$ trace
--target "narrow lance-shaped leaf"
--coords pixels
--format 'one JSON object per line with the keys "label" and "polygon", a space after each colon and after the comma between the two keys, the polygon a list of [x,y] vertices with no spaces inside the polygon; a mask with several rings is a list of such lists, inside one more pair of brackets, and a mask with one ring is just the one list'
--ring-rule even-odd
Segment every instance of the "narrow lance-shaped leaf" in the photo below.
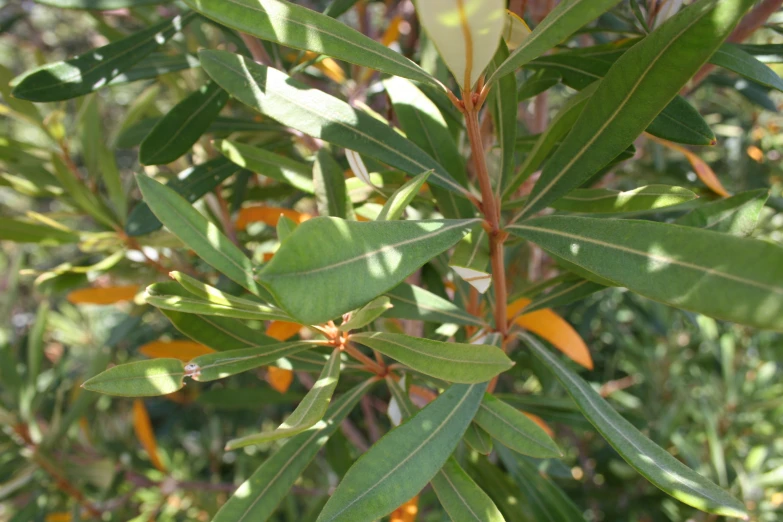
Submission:
{"label": "narrow lance-shaped leaf", "polygon": [[505,22],[506,6],[504,0],[416,0],[415,5],[419,20],[434,44],[462,90],[471,90],[492,59],[500,41]]}
{"label": "narrow lance-shaped leaf", "polygon": [[630,465],[651,482],[668,494],[679,500],[700,510],[721,515],[743,518],[748,516],[742,504],[720,488],[683,464],[642,434],[630,423],[621,416],[584,380],[572,372],[544,348],[539,342],[529,335],[521,334],[522,338],[537,358],[552,371],[583,413],[601,434]]}
{"label": "narrow lance-shaped leaf", "polygon": [[731,197],[707,203],[695,209],[675,221],[675,224],[706,229],[742,237],[751,235],[756,228],[761,212],[770,193],[767,189],[758,189],[741,193]]}
{"label": "narrow lance-shaped leaf", "polygon": [[141,144],[139,152],[139,160],[142,165],[158,165],[171,163],[186,153],[208,128],[229,100],[229,94],[214,82],[208,82],[176,105],[159,121]]}
{"label": "narrow lance-shaped leaf", "polygon": [[416,495],[436,474],[450,456],[476,412],[487,384],[468,385],[456,384],[404,423],[390,432],[379,441],[358,461],[349,470],[318,517],[318,522],[331,522],[341,520],[373,520],[388,514],[404,502]]}
{"label": "narrow lance-shaped leaf", "polygon": [[464,280],[476,289],[479,293],[483,294],[488,290],[492,280],[491,275],[487,269],[490,261],[489,242],[489,237],[482,225],[474,227],[472,231],[459,242],[449,262],[449,266]]}
{"label": "narrow lance-shaped leaf", "polygon": [[[242,168],[224,158],[218,158],[187,169],[179,174],[176,179],[169,180],[167,186],[173,189],[191,203],[197,201],[215,187],[233,175],[245,172]],[[125,226],[126,233],[131,236],[140,236],[148,234],[160,229],[162,225],[150,209],[146,202],[141,201],[132,209]]]}
{"label": "narrow lance-shaped leaf", "polygon": [[505,75],[513,73],[519,68],[553,48],[586,24],[593,20],[618,3],[620,0],[565,0],[557,5],[519,46],[495,71],[487,81],[487,85],[491,85]]}
{"label": "narrow lance-shaped leaf", "polygon": [[553,208],[573,212],[596,213],[633,212],[663,208],[687,202],[697,198],[696,194],[684,188],[664,185],[651,185],[624,192],[607,189],[576,189],[552,204]]}
{"label": "narrow lance-shaped leaf", "polygon": [[319,214],[346,219],[353,217],[353,208],[347,192],[343,170],[326,149],[319,149],[313,164],[313,183]]}
{"label": "narrow lance-shaped leaf", "polygon": [[505,522],[505,519],[497,507],[487,495],[460,466],[455,458],[451,456],[431,481],[433,487],[439,500],[453,522]]}
{"label": "narrow lance-shaped leaf", "polygon": [[[474,220],[363,222],[344,221],[336,218],[319,217],[307,221],[299,226],[280,248],[273,258],[259,274],[258,279],[274,296],[283,309],[302,324],[319,324],[365,304],[375,297],[388,291],[429,260],[452,246],[465,234]],[[314,250],[319,251],[317,256],[311,255]]]}
{"label": "narrow lance-shaped leaf", "polygon": [[391,195],[384,205],[376,220],[379,221],[393,221],[401,218],[404,211],[417,195],[429,176],[431,172],[425,172],[411,179]]}
{"label": "narrow lance-shaped leaf", "polygon": [[195,13],[186,13],[141,31],[121,40],[93,50],[69,60],[45,65],[16,78],[12,83],[14,97],[37,102],[61,101],[82,96],[107,85],[109,81],[131,67],[180,31],[194,18]]}
{"label": "narrow lance-shaped leaf", "polygon": [[547,434],[533,421],[520,411],[489,394],[486,394],[473,421],[477,424],[496,440],[506,446],[522,454],[540,458],[562,457],[562,452]]}
{"label": "narrow lance-shaped leaf", "polygon": [[783,330],[783,249],[777,245],[763,241],[731,236],[706,230],[646,221],[616,220],[561,216],[547,216],[509,227],[510,232],[533,242],[549,252],[644,296],[676,307],[701,313],[718,318],[763,328]]}
{"label": "narrow lance-shaped leaf", "polygon": [[[279,310],[267,305],[253,300],[235,296],[221,291],[196,279],[181,272],[173,271],[169,275],[181,285],[188,292],[201,299],[208,301],[213,304],[222,305],[255,312],[273,314],[275,320],[286,320],[288,317]],[[157,289],[157,285],[151,285],[151,289]]]}
{"label": "narrow lance-shaped leaf", "polygon": [[323,419],[325,427],[316,426],[291,438],[259,467],[238,489],[232,497],[225,503],[214,517],[213,522],[264,522],[269,519],[295,482],[346,417],[377,380],[373,378],[358,385],[344,394],[332,403]]}
{"label": "narrow lance-shaped leaf", "polygon": [[463,325],[485,326],[484,321],[480,318],[468,313],[453,303],[431,292],[420,287],[403,283],[385,293],[390,297],[394,307],[386,313],[386,317],[427,321],[439,323],[451,323]]}
{"label": "narrow lance-shaped leaf", "polygon": [[57,245],[68,243],[74,243],[79,241],[79,236],[77,233],[48,226],[33,223],[13,218],[0,217],[0,240],[6,240],[21,243],[37,243]]}
{"label": "narrow lance-shaped leaf", "polygon": [[173,295],[158,294],[156,290],[148,290],[144,297],[145,302],[160,309],[193,314],[251,320],[288,320],[288,315],[280,311],[267,306],[259,305],[254,309],[248,309],[251,307],[237,307],[233,305],[220,304],[195,297],[184,297]]}
{"label": "narrow lance-shaped leaf", "polygon": [[502,350],[493,346],[443,342],[390,333],[376,332],[353,334],[351,339],[392,358],[419,372],[451,382],[470,383],[484,382],[514,366]]}
{"label": "narrow lance-shaped leaf", "polygon": [[474,422],[473,421],[466,431],[464,438],[465,443],[473,449],[483,455],[488,455],[492,452],[493,444],[491,436]]}
{"label": "narrow lance-shaped leaf", "polygon": [[524,218],[547,206],[581,184],[586,179],[597,172],[633,142],[703,64],[728,35],[750,5],[753,0],[700,0],[687,9],[683,10],[623,54],[612,67],[589,99],[579,118],[552,160],[547,163],[522,213]]}
{"label": "narrow lance-shaped leaf", "polygon": [[417,175],[424,171],[433,170],[430,181],[455,192],[467,195],[468,191],[448,174],[445,169],[415,145],[401,136],[388,125],[334,97],[292,79],[280,71],[262,66],[244,57],[223,51],[202,51],[200,55],[202,66],[214,80],[241,102],[289,127],[353,151],[370,156],[410,174]]}
{"label": "narrow lance-shaped leaf", "polygon": [[280,182],[285,183],[305,192],[312,194],[314,190],[313,182],[309,166],[303,163],[257,147],[228,140],[219,140],[215,142],[216,148],[227,158],[234,163],[246,169],[268,177]]}
{"label": "narrow lance-shaped leaf", "polygon": [[275,0],[186,0],[187,4],[209,18],[241,32],[297,49],[312,51],[389,74],[438,85],[437,81],[409,59],[340,22],[328,16],[290,2]]}
{"label": "narrow lance-shaped leaf", "polygon": [[[501,190],[513,176],[516,164],[515,157],[515,147],[517,132],[518,104],[517,85],[516,74],[509,74],[501,78],[497,86],[490,91],[488,102],[491,107],[498,145],[500,149],[500,163],[497,176],[494,182],[494,192],[500,194]],[[510,55],[505,43],[501,43],[493,59],[493,68],[496,68]],[[510,15],[510,19],[521,20],[515,15]],[[522,20],[522,25],[526,27]]]}
{"label": "narrow lance-shaped leaf", "polygon": [[565,305],[582,299],[594,293],[605,289],[607,286],[582,278],[578,278],[563,283],[554,287],[549,293],[536,296],[530,303],[525,306],[522,313],[530,313],[541,310]]}
{"label": "narrow lance-shaped leaf", "polygon": [[252,435],[229,441],[226,446],[227,451],[254,444],[260,444],[296,435],[314,426],[325,427],[326,423],[322,421],[338,382],[340,371],[340,350],[335,349],[333,353],[311,390],[305,396],[291,415],[274,431]]}
{"label": "narrow lance-shaped leaf", "polygon": [[136,179],[145,201],[156,216],[165,226],[205,261],[231,279],[254,293],[258,293],[258,286],[253,277],[253,268],[250,261],[218,228],[192,207],[189,203],[173,190],[145,175],[138,175]]}
{"label": "narrow lance-shaped leaf", "polygon": [[710,57],[710,63],[714,64],[736,73],[752,81],[779,91],[783,91],[783,79],[773,70],[737,45],[725,43]]}
{"label": "narrow lance-shaped leaf", "polygon": [[194,55],[190,54],[183,54],[171,55],[161,52],[154,52],[149,55],[121,74],[112,79],[109,85],[115,85],[156,78],[169,73],[200,67],[199,59]]}
{"label": "narrow lance-shaped leaf", "polygon": [[361,328],[373,322],[385,312],[393,307],[390,298],[386,296],[382,296],[375,299],[363,307],[351,313],[350,318],[339,326],[339,330],[345,332],[352,330]]}
{"label": "narrow lance-shaped leaf", "polygon": [[186,373],[183,362],[177,359],[169,358],[162,358],[136,362],[115,366],[85,381],[82,387],[90,391],[112,395],[132,397],[165,395],[177,391],[183,387]]}

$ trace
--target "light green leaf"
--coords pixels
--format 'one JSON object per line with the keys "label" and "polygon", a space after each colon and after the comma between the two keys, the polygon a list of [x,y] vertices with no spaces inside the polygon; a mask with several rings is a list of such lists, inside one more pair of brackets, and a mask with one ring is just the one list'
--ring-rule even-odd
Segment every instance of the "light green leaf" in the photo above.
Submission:
{"label": "light green leaf", "polygon": [[475,413],[486,388],[486,383],[467,385],[455,384],[408,420],[390,432],[368,450],[361,459],[352,466],[332,495],[318,518],[318,522],[332,522],[348,520],[374,520],[388,514],[418,493],[437,473],[454,450]]}
{"label": "light green leaf", "polygon": [[390,74],[437,85],[437,81],[409,59],[340,22],[330,17],[294,3],[277,0],[185,0],[187,4],[207,17],[235,30],[292,48],[311,51]]}
{"label": "light green leaf", "polygon": [[351,313],[350,318],[339,326],[339,330],[345,332],[361,328],[371,323],[389,309],[393,307],[390,298],[386,296],[382,296],[375,299],[363,307]]}
{"label": "light green leaf", "polygon": [[291,235],[298,225],[295,221],[286,216],[281,214],[278,220],[276,227],[276,232],[278,237],[278,241],[281,243],[283,242]]}
{"label": "light green leaf", "polygon": [[539,458],[562,457],[562,452],[547,434],[534,422],[518,410],[489,394],[486,394],[473,421],[497,441],[519,453]]}
{"label": "light green leaf", "polygon": [[683,464],[646,437],[620,415],[584,380],[572,372],[530,335],[524,333],[519,335],[539,360],[552,371],[583,413],[601,434],[630,465],[651,482],[668,494],[689,505],[706,512],[733,517],[747,518],[747,513],[742,503],[717,486]]}
{"label": "light green leaf", "polygon": [[193,314],[251,320],[291,320],[288,315],[276,309],[259,304],[254,307],[246,306],[239,307],[232,305],[219,304],[213,301],[201,299],[194,297],[184,297],[173,295],[158,294],[153,284],[144,296],[145,302],[160,309]]}
{"label": "light green leaf", "polygon": [[109,81],[131,67],[183,29],[194,17],[195,13],[186,13],[143,30],[121,40],[93,50],[69,60],[45,65],[14,79],[12,95],[17,98],[38,102],[46,102],[66,100],[85,95],[107,85]]}
{"label": "light green leaf", "polygon": [[[232,176],[247,171],[224,158],[218,158],[187,169],[179,174],[176,178],[169,181],[166,186],[173,189],[190,203],[196,202],[221,183]],[[132,209],[125,226],[126,233],[130,236],[141,236],[154,232],[163,226],[150,209],[146,202],[141,201]]]}
{"label": "light green leaf", "polygon": [[253,267],[250,261],[218,228],[192,207],[189,203],[173,190],[145,175],[138,175],[136,179],[145,201],[156,216],[170,231],[178,237],[200,257],[229,278],[256,294],[259,292],[253,276]]}
{"label": "light green leaf", "polygon": [[85,381],[82,387],[90,391],[112,395],[133,397],[166,395],[181,389],[184,385],[184,378],[186,374],[183,362],[177,359],[158,358],[119,365],[111,368]]}
{"label": "light green leaf", "polygon": [[573,212],[594,213],[632,212],[662,208],[683,203],[697,198],[698,196],[689,190],[680,187],[661,185],[650,185],[623,192],[607,189],[577,189],[552,204],[552,208]]}
{"label": "light green leaf", "polygon": [[394,307],[385,314],[385,317],[418,320],[439,323],[451,323],[463,325],[485,326],[484,321],[480,318],[468,313],[453,303],[431,292],[420,287],[403,283],[394,288],[386,293]]}
{"label": "light green leaf", "polygon": [[603,278],[607,279],[649,298],[680,308],[731,321],[774,330],[783,330],[783,248],[763,241],[736,237],[710,231],[647,221],[615,220],[562,216],[546,216],[508,227],[510,232],[533,242],[545,250]]}
{"label": "light green leaf", "polygon": [[505,0],[416,0],[415,5],[419,20],[429,37],[438,49],[440,55],[451,71],[462,90],[470,90],[476,83],[492,59],[500,41],[505,23],[506,5]]}
{"label": "light green leaf", "polygon": [[20,220],[14,218],[0,217],[0,240],[5,240],[20,243],[37,243],[55,245],[79,242],[79,235],[74,232]]}
{"label": "light green leaf", "polygon": [[226,452],[246,446],[265,443],[284,438],[290,437],[300,433],[314,426],[326,427],[326,422],[320,422],[325,414],[337,385],[340,373],[340,357],[341,353],[340,349],[335,349],[326,365],[312,388],[305,396],[291,415],[274,431],[247,436],[229,441],[226,446]]}
{"label": "light green leaf", "polygon": [[250,348],[213,353],[197,357],[188,363],[185,368],[189,375],[196,381],[207,382],[220,379],[263,366],[277,360],[317,346],[323,346],[327,344],[322,341],[296,341],[266,345],[254,348]]}
{"label": "light green leaf", "polygon": [[453,522],[505,522],[505,519],[488,495],[476,484],[457,462],[455,458],[451,456],[431,481],[436,494],[440,502]]}
{"label": "light green leaf", "polygon": [[298,161],[268,151],[261,148],[227,140],[217,140],[214,145],[224,156],[234,163],[246,169],[273,179],[280,182],[285,183],[310,194],[314,193],[313,181],[311,177],[311,170],[309,166]]}
{"label": "light green leaf", "polygon": [[[213,304],[227,306],[259,313],[268,313],[281,315],[276,319],[287,320],[280,310],[274,308],[254,300],[235,296],[224,292],[216,288],[206,284],[188,275],[178,271],[169,272],[169,276],[179,283],[187,291],[200,299],[205,300]],[[167,285],[160,294],[153,293],[153,295],[167,295],[165,291]],[[149,288],[155,290],[159,287],[152,284]],[[184,297],[192,297],[185,294]]]}
{"label": "light green leaf", "polygon": [[452,246],[464,235],[475,220],[356,222],[344,221],[337,218],[319,217],[303,222],[279,249],[273,258],[258,275],[258,279],[273,295],[282,308],[302,324],[319,324],[365,304],[394,287],[429,260]]}
{"label": "light green leaf", "polygon": [[379,221],[391,221],[400,219],[404,211],[419,192],[424,183],[425,183],[431,172],[429,171],[421,174],[411,179],[393,193],[385,203],[376,220]]}
{"label": "light green leaf", "polygon": [[752,81],[779,91],[783,91],[783,80],[775,71],[735,44],[725,43],[710,58],[711,63],[719,66],[736,73]]}
{"label": "light green leaf", "polygon": [[343,170],[326,149],[320,149],[316,155],[312,173],[314,189],[318,210],[320,215],[336,217],[346,219],[353,217],[353,208],[347,192]]}
{"label": "light green leaf", "polygon": [[369,347],[404,364],[412,369],[427,375],[451,382],[466,383],[484,382],[511,368],[513,363],[502,350],[493,346],[443,342],[390,333],[376,332],[374,333],[359,333],[351,336],[351,340]]}
{"label": "light green leaf", "polygon": [[445,169],[415,145],[401,136],[389,126],[366,113],[355,109],[340,100],[292,79],[279,71],[259,65],[244,57],[223,51],[202,51],[200,55],[202,66],[214,80],[241,102],[291,128],[361,154],[365,154],[412,175],[417,175],[425,171],[433,170],[430,181],[458,193],[467,194],[467,190],[450,176]]}
{"label": "light green leaf", "polygon": [[509,74],[558,45],[583,26],[593,20],[618,3],[620,0],[564,0],[556,6],[509,57],[496,70],[487,81],[487,85],[491,85],[502,77]]}
{"label": "light green leaf", "polygon": [[474,450],[484,455],[488,455],[492,452],[493,444],[491,436],[474,422],[473,421],[466,431],[464,437],[464,441]]}
{"label": "light green leaf", "polygon": [[139,152],[139,162],[143,165],[158,165],[171,163],[186,153],[208,128],[229,100],[229,94],[214,82],[208,82],[174,106],[155,126],[141,144]]}
{"label": "light green leaf", "polygon": [[225,503],[214,517],[212,522],[264,522],[269,519],[295,482],[346,417],[359,401],[377,381],[375,377],[354,387],[332,403],[323,419],[324,427],[316,426],[291,438],[259,467],[237,490],[231,498]]}
{"label": "light green leaf", "polygon": [[731,197],[710,202],[698,207],[675,221],[675,224],[706,229],[742,237],[751,235],[756,228],[761,211],[769,195],[769,191],[765,189],[759,189],[741,193]]}
{"label": "light green leaf", "polygon": [[570,133],[566,136],[555,157],[547,163],[521,214],[524,218],[547,206],[569,192],[598,171],[628,147],[674,97],[728,35],[747,9],[753,4],[752,0],[700,0],[673,17],[622,55],[614,64],[590,98]]}

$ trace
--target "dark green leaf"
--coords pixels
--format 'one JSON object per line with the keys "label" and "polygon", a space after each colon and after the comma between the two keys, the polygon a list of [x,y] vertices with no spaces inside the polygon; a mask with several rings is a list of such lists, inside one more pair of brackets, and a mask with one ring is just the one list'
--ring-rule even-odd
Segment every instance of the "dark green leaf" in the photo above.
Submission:
{"label": "dark green leaf", "polygon": [[730,43],[724,43],[712,56],[709,62],[736,73],[752,81],[779,91],[783,91],[783,79],[772,69],[738,46]]}
{"label": "dark green leaf", "polygon": [[539,458],[562,457],[562,452],[542,428],[517,409],[489,394],[486,394],[473,420],[493,438],[502,444],[522,454]]}

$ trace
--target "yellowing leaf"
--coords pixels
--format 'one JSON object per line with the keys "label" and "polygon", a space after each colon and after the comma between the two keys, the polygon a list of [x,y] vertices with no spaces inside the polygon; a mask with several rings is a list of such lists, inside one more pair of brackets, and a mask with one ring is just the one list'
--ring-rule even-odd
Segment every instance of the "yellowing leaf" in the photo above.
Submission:
{"label": "yellowing leaf", "polygon": [[166,469],[161,462],[157,454],[157,444],[148,413],[142,399],[135,399],[133,406],[133,424],[136,437],[147,452],[150,458],[151,463],[160,471],[166,472]]}
{"label": "yellowing leaf", "polygon": [[107,305],[132,300],[139,291],[139,285],[129,285],[125,286],[121,286],[97,288],[89,288],[77,290],[70,292],[67,297],[68,301],[75,304],[86,304]]}
{"label": "yellowing leaf", "polygon": [[[543,309],[528,314],[524,314],[514,319],[514,324],[538,335],[549,342],[555,347],[577,363],[588,369],[593,369],[593,362],[587,346],[579,335],[570,324],[550,309]],[[531,301],[526,298],[520,298],[509,305],[507,311],[509,319],[513,318],[523,310]]]}
{"label": "yellowing leaf", "polygon": [[266,334],[267,335],[279,341],[283,342],[289,339],[298,333],[302,326],[301,324],[282,321],[272,321],[267,329]]}
{"label": "yellowing leaf", "polygon": [[709,165],[697,155],[686,148],[682,146],[672,142],[658,138],[648,134],[649,138],[669,148],[685,155],[700,180],[711,190],[715,193],[723,197],[729,197],[730,193],[726,190]]}
{"label": "yellowing leaf", "polygon": [[67,512],[56,512],[47,514],[45,518],[45,522],[71,522],[72,518],[71,514]]}
{"label": "yellowing leaf", "polygon": [[526,412],[521,412],[526,416],[535,423],[551,437],[555,436],[554,432],[550,426],[540,417],[534,414]]}
{"label": "yellowing leaf", "polygon": [[146,344],[139,348],[140,353],[150,358],[175,358],[187,362],[199,356],[215,352],[215,350],[201,344],[195,342],[183,340],[177,340],[173,341],[154,341]]}
{"label": "yellowing leaf", "polygon": [[416,0],[416,9],[421,23],[462,89],[471,89],[483,73],[495,54],[503,31],[506,17],[506,0]]}
{"label": "yellowing leaf", "polygon": [[291,209],[275,207],[259,206],[254,206],[241,209],[238,215],[236,226],[237,229],[242,230],[246,229],[249,223],[258,222],[262,222],[273,227],[277,226],[280,216],[283,215],[299,224],[311,218],[310,214],[301,213]]}
{"label": "yellowing leaf", "polygon": [[524,20],[513,12],[506,10],[506,16],[505,25],[503,33],[503,37],[509,50],[515,50],[530,34],[532,32]]}
{"label": "yellowing leaf", "polygon": [[402,505],[393,512],[390,517],[390,522],[415,522],[418,512],[418,495]]}
{"label": "yellowing leaf", "polygon": [[294,375],[291,370],[283,369],[272,366],[269,366],[266,380],[275,390],[282,394],[287,392],[291,384],[292,384]]}

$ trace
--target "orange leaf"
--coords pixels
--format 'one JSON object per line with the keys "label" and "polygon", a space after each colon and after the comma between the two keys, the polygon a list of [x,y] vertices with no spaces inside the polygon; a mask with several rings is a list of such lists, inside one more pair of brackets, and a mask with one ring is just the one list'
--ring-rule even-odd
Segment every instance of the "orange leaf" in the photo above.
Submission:
{"label": "orange leaf", "polygon": [[236,226],[237,229],[242,230],[246,229],[247,225],[254,222],[262,222],[270,226],[277,226],[280,216],[283,215],[299,224],[311,218],[309,214],[303,213],[287,208],[260,206],[254,206],[241,209],[238,215]]}
{"label": "orange leaf", "polygon": [[758,163],[762,163],[764,160],[764,154],[762,150],[758,147],[754,145],[751,145],[747,147],[746,151],[749,157]]}
{"label": "orange leaf", "polygon": [[649,138],[671,149],[679,152],[685,155],[697,175],[705,185],[717,194],[723,197],[729,197],[730,193],[726,190],[714,172],[704,160],[686,148],[678,144],[649,135]]}
{"label": "orange leaf", "polygon": [[148,413],[143,400],[139,399],[135,399],[133,405],[133,424],[136,437],[147,452],[150,458],[151,463],[160,471],[166,472],[166,469],[161,462],[157,454],[157,444]]}
{"label": "orange leaf", "polygon": [[95,288],[87,288],[73,291],[68,294],[67,298],[71,303],[78,304],[86,304],[107,305],[132,300],[139,291],[139,285],[122,286]]}
{"label": "orange leaf", "polygon": [[403,20],[401,16],[397,15],[390,21],[389,25],[383,35],[381,39],[382,44],[387,47],[398,40],[400,35],[400,27]]}
{"label": "orange leaf", "polygon": [[72,518],[71,513],[65,512],[56,512],[47,514],[45,518],[45,522],[71,522]]}
{"label": "orange leaf", "polygon": [[550,437],[554,437],[554,432],[548,424],[542,419],[538,416],[534,414],[522,411],[522,413],[544,430]]}
{"label": "orange leaf", "polygon": [[272,321],[266,331],[266,335],[267,335],[279,341],[283,342],[289,339],[298,333],[302,327],[301,324],[282,321]]}
{"label": "orange leaf", "polygon": [[282,394],[286,393],[292,384],[294,375],[291,370],[283,369],[272,366],[269,366],[266,381],[276,390]]}
{"label": "orange leaf", "polygon": [[415,522],[418,511],[418,496],[416,496],[399,507],[391,514],[390,522]]}
{"label": "orange leaf", "polygon": [[268,252],[263,254],[263,261],[266,262],[270,261],[274,256],[274,253],[270,252]]}
{"label": "orange leaf", "polygon": [[[579,335],[570,324],[550,309],[543,309],[528,314],[524,314],[514,319],[514,323],[542,337],[577,363],[588,369],[593,369],[593,362],[587,346]],[[513,318],[527,306],[531,301],[525,298],[520,298],[509,305],[507,313],[509,318]]]}
{"label": "orange leaf", "polygon": [[176,340],[174,341],[154,341],[146,344],[139,348],[140,353],[150,358],[175,358],[187,362],[199,356],[215,352],[215,350],[201,344],[185,340]]}

